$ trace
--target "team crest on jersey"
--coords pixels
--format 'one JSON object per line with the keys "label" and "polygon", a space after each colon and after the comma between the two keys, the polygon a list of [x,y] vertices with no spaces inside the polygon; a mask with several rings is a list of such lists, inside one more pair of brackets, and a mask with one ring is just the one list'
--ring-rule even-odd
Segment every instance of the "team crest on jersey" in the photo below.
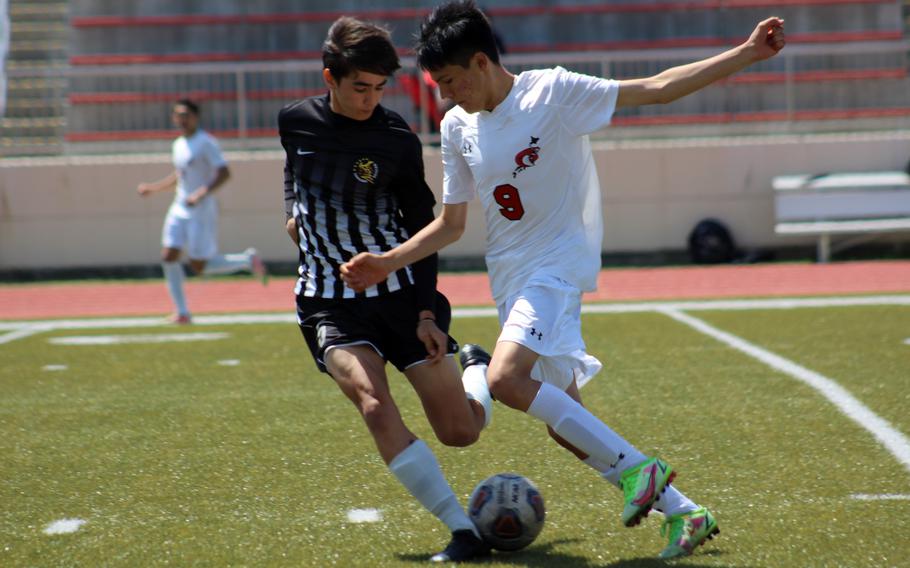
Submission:
{"label": "team crest on jersey", "polygon": [[379,167],[372,159],[364,157],[359,159],[354,163],[353,170],[354,178],[363,183],[375,184],[379,173]]}
{"label": "team crest on jersey", "polygon": [[540,138],[531,136],[529,147],[516,154],[515,159],[517,166],[513,171],[513,178],[526,169],[535,165],[539,157],[540,147],[538,144]]}

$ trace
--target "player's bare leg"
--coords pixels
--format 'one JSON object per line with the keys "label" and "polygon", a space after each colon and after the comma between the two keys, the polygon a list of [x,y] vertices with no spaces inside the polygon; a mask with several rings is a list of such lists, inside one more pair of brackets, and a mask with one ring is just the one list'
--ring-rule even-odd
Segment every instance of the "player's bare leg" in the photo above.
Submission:
{"label": "player's bare leg", "polygon": [[462,447],[473,444],[477,439],[486,422],[486,411],[479,401],[466,398],[463,384],[453,357],[446,357],[437,363],[421,363],[408,368],[405,373],[420,398],[426,415],[439,441],[446,445]]}
{"label": "player's bare leg", "polygon": [[407,428],[391,396],[383,359],[369,346],[358,345],[331,349],[325,355],[326,368],[343,392],[358,409],[374,440],[382,458],[398,481],[428,510],[443,522],[453,533],[452,541],[445,550],[431,557],[432,561],[445,561],[462,558],[467,559],[487,554],[490,550],[480,539],[472,523],[443,475],[435,456],[428,446]]}
{"label": "player's bare leg", "polygon": [[385,368],[385,362],[371,347],[362,345],[330,349],[325,356],[325,363],[328,371],[347,398],[355,405],[373,438],[381,456],[386,464],[418,438],[405,425],[390,393]]}

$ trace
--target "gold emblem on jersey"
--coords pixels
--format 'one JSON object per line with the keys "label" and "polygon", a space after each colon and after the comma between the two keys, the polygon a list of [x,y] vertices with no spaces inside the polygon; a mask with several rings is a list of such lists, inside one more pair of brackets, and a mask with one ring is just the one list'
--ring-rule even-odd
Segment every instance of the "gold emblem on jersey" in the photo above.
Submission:
{"label": "gold emblem on jersey", "polygon": [[379,167],[372,159],[364,157],[359,159],[354,163],[353,170],[354,178],[363,183],[375,184],[379,173]]}

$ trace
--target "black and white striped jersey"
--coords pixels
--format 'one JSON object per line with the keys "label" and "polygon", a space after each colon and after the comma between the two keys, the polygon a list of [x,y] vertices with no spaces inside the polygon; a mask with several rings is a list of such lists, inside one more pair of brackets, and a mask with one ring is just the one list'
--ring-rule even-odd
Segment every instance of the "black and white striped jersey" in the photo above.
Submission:
{"label": "black and white striped jersey", "polygon": [[299,278],[295,293],[302,296],[339,299],[377,296],[413,285],[417,286],[419,309],[433,309],[437,272],[437,256],[433,255],[390,275],[387,280],[359,294],[346,286],[340,276],[340,266],[359,252],[384,252],[402,243],[432,220],[435,198],[425,181],[420,141],[400,116],[380,105],[366,121],[357,121],[332,112],[330,108],[329,95],[297,101],[283,108],[278,115],[280,138],[286,153],[285,176],[285,202],[287,215],[296,219],[300,241]]}

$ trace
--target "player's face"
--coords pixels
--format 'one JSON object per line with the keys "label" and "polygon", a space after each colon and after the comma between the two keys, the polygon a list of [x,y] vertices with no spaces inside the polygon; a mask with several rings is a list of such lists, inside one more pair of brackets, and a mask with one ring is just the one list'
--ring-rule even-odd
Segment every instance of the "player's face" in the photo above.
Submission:
{"label": "player's face", "polygon": [[172,114],[172,119],[174,126],[181,130],[185,134],[191,134],[196,131],[198,124],[198,119],[197,115],[184,105],[175,105]]}
{"label": "player's face", "polygon": [[325,81],[331,92],[331,107],[334,112],[355,120],[365,120],[369,118],[381,101],[389,77],[362,71],[356,71],[337,81],[326,68],[323,73]]}
{"label": "player's face", "polygon": [[444,99],[448,99],[468,113],[474,113],[489,108],[489,100],[487,75],[484,71],[490,61],[482,54],[478,53],[471,60],[468,67],[463,67],[459,65],[447,65],[439,69],[430,71],[430,75],[439,86],[440,94]]}

